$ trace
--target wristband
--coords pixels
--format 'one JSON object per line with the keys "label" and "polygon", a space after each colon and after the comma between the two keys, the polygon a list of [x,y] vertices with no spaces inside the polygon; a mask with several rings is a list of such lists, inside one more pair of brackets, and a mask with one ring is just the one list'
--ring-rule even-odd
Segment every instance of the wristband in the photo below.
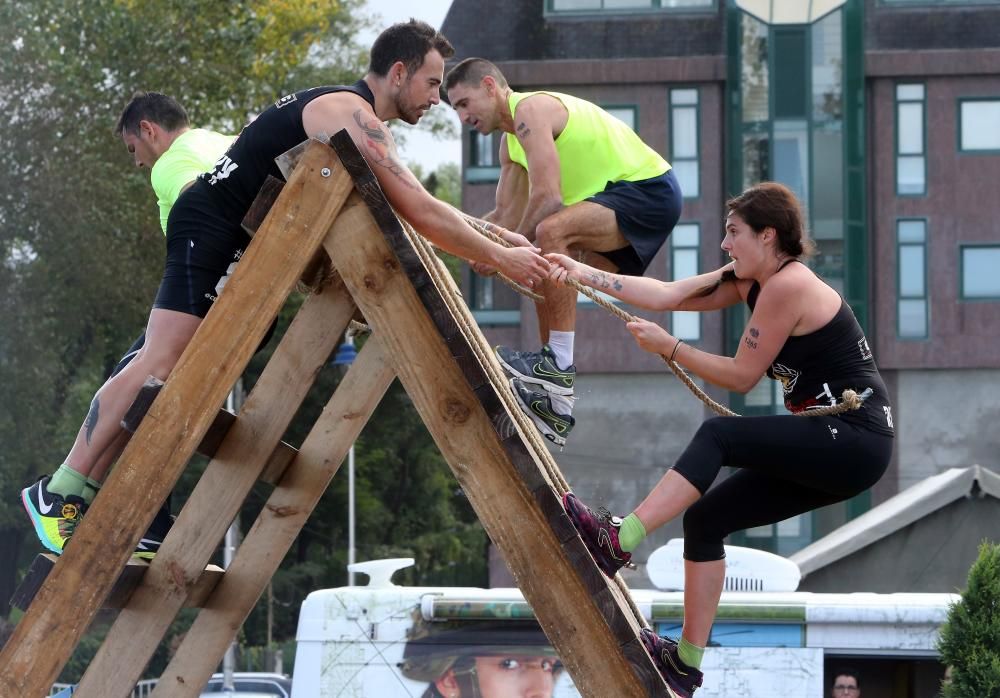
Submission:
{"label": "wristband", "polygon": [[684,343],[682,339],[678,339],[671,353],[669,360],[670,362],[674,362],[674,359],[676,355],[680,345]]}

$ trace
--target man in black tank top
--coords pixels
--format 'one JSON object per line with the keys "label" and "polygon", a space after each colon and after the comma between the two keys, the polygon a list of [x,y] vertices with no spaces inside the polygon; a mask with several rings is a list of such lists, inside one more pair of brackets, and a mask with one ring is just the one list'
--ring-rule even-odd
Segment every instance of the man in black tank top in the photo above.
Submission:
{"label": "man in black tank top", "polygon": [[[482,237],[453,208],[431,196],[399,158],[390,132],[383,122],[395,118],[414,124],[438,100],[445,59],[455,52],[445,37],[425,23],[413,20],[387,28],[373,43],[369,73],[354,85],[313,88],[282,97],[248,125],[214,167],[183,193],[172,208],[167,222],[167,254],[164,274],[147,326],[145,344],[129,365],[99,390],[64,465],[86,479],[105,450],[113,448],[123,433],[119,422],[149,374],[165,380],[235,267],[249,241],[240,224],[268,174],[281,176],[273,159],[309,137],[346,130],[369,163],[390,203],[415,229],[443,249],[465,259],[499,268],[515,280],[530,287],[543,280],[549,265],[523,237],[491,225],[495,232],[515,246],[508,248]],[[37,531],[59,529],[61,538],[56,552],[60,552],[76,521],[61,520],[56,512],[45,521],[32,519]]]}

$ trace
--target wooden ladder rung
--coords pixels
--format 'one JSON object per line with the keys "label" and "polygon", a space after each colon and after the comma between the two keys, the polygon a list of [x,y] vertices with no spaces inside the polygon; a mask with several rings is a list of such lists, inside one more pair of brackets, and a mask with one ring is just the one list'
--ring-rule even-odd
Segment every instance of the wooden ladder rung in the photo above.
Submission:
{"label": "wooden ladder rung", "polygon": [[[46,553],[36,556],[24,578],[15,591],[10,601],[11,605],[26,611],[31,602],[58,560],[57,555]],[[102,605],[103,609],[120,609],[125,607],[133,591],[141,582],[150,565],[147,561],[133,557],[125,566]],[[200,609],[222,577],[224,571],[221,567],[209,564],[191,589],[184,606]]]}
{"label": "wooden ladder rung", "polygon": [[[163,386],[163,381],[151,376],[149,376],[123,418],[120,426],[131,433],[135,432]],[[237,419],[237,415],[225,409],[220,409],[196,450],[200,454],[210,458],[215,456],[229,429]],[[272,452],[261,474],[260,481],[273,485],[277,483],[290,462],[295,458],[298,449],[284,442],[280,442]]]}

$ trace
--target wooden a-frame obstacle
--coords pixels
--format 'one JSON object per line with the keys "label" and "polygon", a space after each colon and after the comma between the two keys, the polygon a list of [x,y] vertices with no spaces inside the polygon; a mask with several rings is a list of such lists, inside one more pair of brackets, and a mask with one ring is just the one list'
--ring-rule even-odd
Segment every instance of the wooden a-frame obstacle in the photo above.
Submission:
{"label": "wooden a-frame obstacle", "polygon": [[[154,690],[155,698],[194,698],[207,681],[393,379],[398,376],[582,695],[597,698],[671,695],[637,636],[642,622],[620,582],[608,580],[597,568],[562,508],[550,454],[513,404],[493,356],[463,303],[445,302],[459,295],[434,258],[426,256],[427,243],[408,234],[387,203],[371,171],[345,131],[326,144],[311,141],[285,185],[263,189],[252,211],[269,211],[237,269],[143,419],[113,473],[56,565],[39,575],[32,603],[0,655],[0,697],[44,697],[127,564],[139,539],[199,445],[213,457],[154,560],[115,597],[120,613],[76,691],[80,698],[125,698],[130,692],[181,606],[200,601],[202,610]],[[326,251],[338,275],[305,301],[236,418],[219,419],[220,406],[309,262]],[[358,307],[374,331],[297,452],[279,440],[323,365]],[[257,479],[274,482],[274,490],[227,571],[205,570],[209,559]]]}

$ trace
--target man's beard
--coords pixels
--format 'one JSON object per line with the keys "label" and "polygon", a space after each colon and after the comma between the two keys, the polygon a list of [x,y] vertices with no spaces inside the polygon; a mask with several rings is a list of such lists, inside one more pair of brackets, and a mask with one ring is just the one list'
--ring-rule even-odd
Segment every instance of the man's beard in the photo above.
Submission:
{"label": "man's beard", "polygon": [[401,92],[395,97],[394,104],[395,108],[400,120],[412,125],[416,125],[421,117],[418,112],[422,110],[426,111],[430,105],[420,105],[415,107],[411,107],[405,102],[405,98],[408,96],[409,92],[405,92]]}

